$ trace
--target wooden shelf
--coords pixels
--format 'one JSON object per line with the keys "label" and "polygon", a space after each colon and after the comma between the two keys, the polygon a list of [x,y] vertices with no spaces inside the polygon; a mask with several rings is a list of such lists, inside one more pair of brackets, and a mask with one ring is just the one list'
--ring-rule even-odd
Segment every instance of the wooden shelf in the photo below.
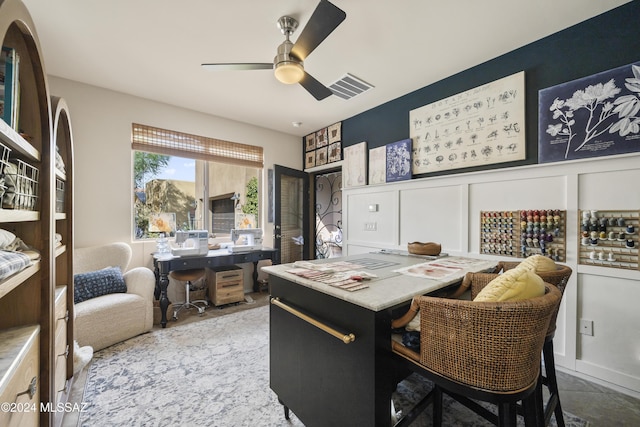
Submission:
{"label": "wooden shelf", "polygon": [[18,222],[33,221],[40,221],[40,212],[36,211],[15,210],[7,209],[0,209],[0,223]]}
{"label": "wooden shelf", "polygon": [[[630,210],[597,210],[595,221],[591,221],[591,210],[580,210],[578,216],[580,223],[578,227],[580,231],[578,249],[579,264],[595,266],[631,270],[638,270],[640,266],[639,250],[640,240],[638,236],[640,232],[640,211]],[[630,225],[634,227],[634,233],[630,234],[626,232],[626,227]],[[618,239],[620,233],[624,233],[624,239]],[[613,239],[609,239],[610,232],[614,234]],[[632,247],[627,246],[628,241],[633,243]],[[592,240],[591,236],[592,232],[596,238]],[[622,220],[622,225],[618,224],[618,220]],[[589,215],[586,219],[583,215]]]}
{"label": "wooden shelf", "polygon": [[493,211],[480,211],[481,230],[480,241],[480,253],[522,258],[537,254],[542,254],[550,257],[556,261],[566,262],[566,211],[554,209],[545,209],[541,210]]}
{"label": "wooden shelf", "polygon": [[14,289],[21,285],[25,281],[38,272],[40,269],[41,264],[39,260],[38,261],[34,261],[32,265],[18,272],[11,276],[6,278],[0,282],[0,299],[6,295]]}
{"label": "wooden shelf", "polygon": [[0,119],[0,140],[12,150],[12,153],[18,153],[27,160],[30,160],[38,162],[41,160],[40,152],[27,141],[19,134],[7,124],[4,120]]}
{"label": "wooden shelf", "polygon": [[56,258],[65,253],[67,248],[66,249],[66,245],[62,245],[57,247],[56,246],[55,253]]}

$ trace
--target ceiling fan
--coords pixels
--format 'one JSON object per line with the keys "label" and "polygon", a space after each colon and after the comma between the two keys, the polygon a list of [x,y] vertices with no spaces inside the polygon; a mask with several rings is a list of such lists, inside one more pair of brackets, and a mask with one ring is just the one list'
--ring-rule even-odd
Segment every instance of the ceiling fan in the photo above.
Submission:
{"label": "ceiling fan", "polygon": [[285,41],[278,47],[276,55],[272,63],[207,63],[202,65],[205,69],[213,71],[230,70],[252,70],[273,69],[276,78],[281,82],[287,84],[299,83],[313,96],[319,101],[331,95],[332,91],[305,71],[303,65],[304,60],[346,17],[346,13],[328,1],[321,0],[294,45],[289,39],[291,35],[298,27],[298,21],[289,16],[282,16],[276,23],[285,37]]}

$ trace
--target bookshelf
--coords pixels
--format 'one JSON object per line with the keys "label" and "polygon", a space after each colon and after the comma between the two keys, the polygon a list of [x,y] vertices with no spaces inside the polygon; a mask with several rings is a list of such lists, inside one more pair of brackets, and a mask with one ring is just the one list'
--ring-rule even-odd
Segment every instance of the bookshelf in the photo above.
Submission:
{"label": "bookshelf", "polygon": [[[18,237],[38,255],[28,267],[0,280],[0,361],[0,398],[1,402],[43,403],[58,403],[66,400],[73,373],[73,212],[73,157],[70,116],[65,100],[50,97],[40,45],[29,12],[20,0],[5,0],[0,3],[0,34],[3,56],[0,60],[2,114],[0,114],[0,155],[6,148],[8,155],[7,163],[0,161],[5,177],[0,215],[0,228]],[[37,411],[29,413],[0,413],[0,426],[56,426],[61,424],[63,413]],[[11,166],[17,164],[13,183],[5,178]],[[64,172],[56,168],[56,152],[65,165]],[[14,191],[11,203],[6,198],[9,191]],[[63,191],[56,191],[60,183]]]}

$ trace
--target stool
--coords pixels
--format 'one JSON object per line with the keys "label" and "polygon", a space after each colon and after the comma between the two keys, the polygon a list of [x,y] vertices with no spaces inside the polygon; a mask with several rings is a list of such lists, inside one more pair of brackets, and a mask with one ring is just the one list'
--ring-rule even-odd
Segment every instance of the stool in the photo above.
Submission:
{"label": "stool", "polygon": [[[177,314],[184,308],[195,307],[198,311],[199,315],[203,314],[209,303],[205,300],[200,300],[190,301],[189,298],[190,289],[193,282],[203,277],[205,273],[205,269],[194,269],[190,270],[178,270],[170,272],[170,276],[175,280],[185,282],[185,302],[174,304],[174,313],[173,318],[177,321]],[[203,307],[196,305],[196,303],[204,303]]]}

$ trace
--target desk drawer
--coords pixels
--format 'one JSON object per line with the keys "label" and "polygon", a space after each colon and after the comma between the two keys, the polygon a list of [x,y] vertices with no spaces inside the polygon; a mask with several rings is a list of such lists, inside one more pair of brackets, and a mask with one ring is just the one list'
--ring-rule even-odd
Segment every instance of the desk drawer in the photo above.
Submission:
{"label": "desk drawer", "polygon": [[56,288],[55,299],[55,321],[54,332],[55,330],[56,343],[58,340],[60,335],[64,336],[65,344],[66,342],[66,334],[67,326],[69,318],[69,312],[67,308],[66,294],[67,288],[66,286],[61,286]]}
{"label": "desk drawer", "polygon": [[214,283],[218,287],[222,284],[230,282],[237,282],[243,280],[243,272],[242,268],[235,266],[229,266],[223,267],[211,268],[207,269],[207,283]]}
{"label": "desk drawer", "polygon": [[236,285],[230,287],[218,289],[215,291],[215,295],[212,302],[217,306],[227,304],[243,301],[244,299],[244,294],[243,287],[241,283],[237,283]]}
{"label": "desk drawer", "polygon": [[209,291],[209,296],[212,302],[215,306],[239,302],[244,300],[244,287],[243,272],[242,268],[235,266],[216,267],[207,270],[207,280]]}
{"label": "desk drawer", "polygon": [[68,353],[66,347],[63,352],[56,354],[55,363],[55,390],[56,402],[60,402],[62,398],[67,391],[67,357]]}

